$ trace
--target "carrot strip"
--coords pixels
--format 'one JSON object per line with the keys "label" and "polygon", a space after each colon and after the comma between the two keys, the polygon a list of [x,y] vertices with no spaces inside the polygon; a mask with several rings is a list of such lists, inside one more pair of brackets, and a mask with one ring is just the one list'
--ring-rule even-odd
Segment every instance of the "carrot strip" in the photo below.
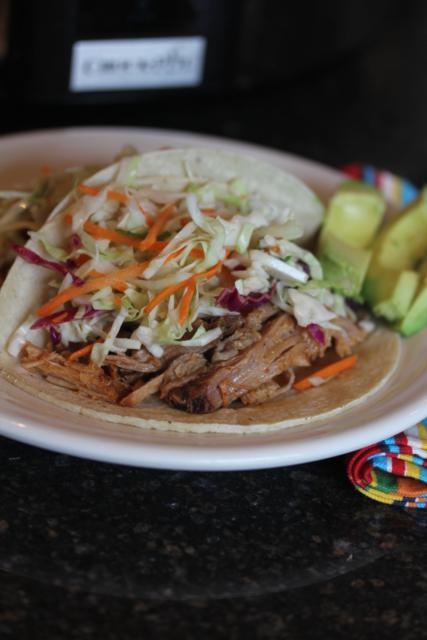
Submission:
{"label": "carrot strip", "polygon": [[140,240],[139,248],[141,251],[149,249],[156,242],[158,234],[162,231],[167,221],[170,217],[174,208],[175,204],[171,203],[164,206],[160,212],[156,220],[145,238],[141,242]]}
{"label": "carrot strip", "polygon": [[[107,191],[107,198],[111,200],[115,200],[125,204],[129,201],[129,197],[125,194],[111,190]],[[100,193],[101,188],[91,187],[84,184],[80,184],[78,188],[80,192],[87,195],[95,196]]]}
{"label": "carrot strip", "polygon": [[120,296],[114,296],[113,301],[116,306],[121,306],[122,302],[122,300]]}
{"label": "carrot strip", "polygon": [[179,255],[184,251],[184,248],[179,248],[171,253],[164,261],[163,264],[164,265],[168,264],[169,262]]}
{"label": "carrot strip", "polygon": [[112,289],[116,291],[124,293],[127,290],[128,286],[128,285],[124,283],[116,282],[111,285]]}
{"label": "carrot strip", "polygon": [[51,166],[47,164],[45,164],[40,167],[41,176],[48,177],[51,175],[52,175],[53,171]]}
{"label": "carrot strip", "polygon": [[66,212],[64,215],[64,220],[65,224],[70,225],[72,224],[73,220],[72,214],[70,212]]}
{"label": "carrot strip", "polygon": [[[181,254],[184,250],[184,247],[182,247],[169,254],[163,264],[164,266],[177,256]],[[205,256],[203,249],[194,248],[189,251],[189,256],[203,258]]]}
{"label": "carrot strip", "polygon": [[141,275],[147,267],[149,263],[146,261],[142,263],[137,263],[130,266],[99,277],[94,278],[87,281],[81,286],[71,286],[65,289],[38,309],[36,313],[38,317],[44,317],[55,311],[61,305],[77,296],[101,289],[108,286],[114,287],[121,284],[125,283],[126,279]]}
{"label": "carrot strip", "polygon": [[155,241],[151,246],[149,250],[150,252],[154,252],[159,253],[167,246],[168,242],[162,241]]}
{"label": "carrot strip", "polygon": [[124,204],[128,203],[129,199],[129,197],[125,194],[119,192],[113,191],[112,192],[111,190],[107,192],[107,197],[108,199],[117,201],[123,204]]}
{"label": "carrot strip", "polygon": [[192,257],[197,257],[204,258],[205,255],[203,249],[194,248],[190,251],[189,255]]}
{"label": "carrot strip", "polygon": [[142,241],[140,240],[114,230],[107,229],[91,222],[92,221],[86,221],[83,226],[84,230],[93,237],[100,239],[106,239],[116,243],[130,246],[138,249]]}
{"label": "carrot strip", "polygon": [[73,260],[76,264],[79,267],[87,262],[92,258],[86,254],[80,254],[75,258],[73,258]]}
{"label": "carrot strip", "polygon": [[84,356],[89,355],[93,349],[94,343],[93,343],[86,345],[80,349],[71,353],[68,357],[67,360],[70,362],[77,360]]}
{"label": "carrot strip", "polygon": [[144,308],[144,312],[148,314],[162,301],[177,291],[188,286],[194,285],[196,281],[202,278],[208,279],[214,275],[222,268],[224,260],[220,260],[213,267],[206,271],[198,273],[184,280],[183,281],[167,287],[154,297]]}
{"label": "carrot strip", "polygon": [[141,212],[144,216],[148,227],[152,227],[154,224],[154,219],[147,213],[144,210],[140,205],[138,205]]}
{"label": "carrot strip", "polygon": [[[125,292],[128,287],[126,283],[117,282],[110,285],[114,290],[121,292]],[[91,278],[102,277],[106,275],[105,273],[99,272],[95,270],[91,270],[88,275]]]}
{"label": "carrot strip", "polygon": [[309,376],[300,380],[292,386],[293,388],[299,391],[304,391],[315,385],[311,384],[310,378],[317,377],[324,379],[326,379],[336,375],[354,366],[357,361],[357,356],[355,355],[344,358],[313,373]]}
{"label": "carrot strip", "polygon": [[[220,212],[217,212],[217,210],[208,208],[204,208],[206,209],[201,209],[201,212],[205,215],[209,216],[213,216],[215,217],[220,215]],[[192,219],[189,217],[182,217],[179,219],[181,226],[185,226]]]}
{"label": "carrot strip", "polygon": [[90,187],[84,184],[80,184],[78,188],[80,192],[84,194],[93,196],[97,195],[100,191],[100,188]]}
{"label": "carrot strip", "polygon": [[184,293],[181,301],[178,320],[181,327],[185,322],[189,314],[191,302],[196,290],[195,284],[188,287]]}
{"label": "carrot strip", "polygon": [[58,324],[60,323],[67,318],[69,314],[68,313],[67,311],[63,311],[65,312],[61,313],[57,316],[51,320],[52,324]]}
{"label": "carrot strip", "polygon": [[214,217],[218,216],[219,214],[216,209],[212,208],[205,208],[200,210],[204,215]]}

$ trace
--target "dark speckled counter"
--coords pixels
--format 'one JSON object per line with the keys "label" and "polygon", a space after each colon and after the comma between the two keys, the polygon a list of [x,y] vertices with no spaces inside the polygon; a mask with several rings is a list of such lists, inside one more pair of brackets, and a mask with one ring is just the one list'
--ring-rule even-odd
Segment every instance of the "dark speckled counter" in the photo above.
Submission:
{"label": "dark speckled counter", "polygon": [[[216,639],[264,638],[280,639],[419,640],[427,636],[427,542],[427,513],[384,507],[358,494],[346,479],[343,457],[287,469],[232,473],[183,473],[136,469],[79,460],[0,439],[0,639],[38,640]],[[171,110],[169,103],[114,107],[56,108],[40,107],[27,110],[2,106],[2,132],[39,127],[90,124],[122,124],[194,130],[248,140],[289,151],[337,166],[347,161],[368,161],[410,177],[419,184],[427,180],[427,92],[425,83],[427,22],[422,2],[412,4],[411,20],[397,20],[377,41],[374,37],[365,47],[319,73],[285,81],[284,86],[244,94],[177,102]]]}
{"label": "dark speckled counter", "polygon": [[401,637],[407,640],[424,638],[426,621],[425,593],[427,586],[425,568],[427,513],[406,512],[378,505],[355,493],[345,478],[343,458],[286,469],[228,474],[151,471],[84,461],[2,440],[0,454],[0,638],[201,638],[201,634],[214,638],[266,637],[277,638],[356,638]]}

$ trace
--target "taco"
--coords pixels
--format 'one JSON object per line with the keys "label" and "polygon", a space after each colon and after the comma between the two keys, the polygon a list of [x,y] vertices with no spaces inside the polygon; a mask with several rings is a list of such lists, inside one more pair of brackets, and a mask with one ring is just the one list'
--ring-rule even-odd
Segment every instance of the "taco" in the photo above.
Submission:
{"label": "taco", "polygon": [[32,393],[62,407],[113,422],[162,429],[239,432],[281,428],[333,414],[360,401],[385,384],[395,368],[399,353],[399,338],[391,332],[375,328],[363,311],[355,312],[340,295],[329,290],[317,258],[306,248],[321,223],[324,209],[320,201],[301,181],[266,163],[216,150],[179,149],[150,153],[121,160],[81,183],[54,209],[45,225],[21,248],[0,294],[0,339],[2,376]]}

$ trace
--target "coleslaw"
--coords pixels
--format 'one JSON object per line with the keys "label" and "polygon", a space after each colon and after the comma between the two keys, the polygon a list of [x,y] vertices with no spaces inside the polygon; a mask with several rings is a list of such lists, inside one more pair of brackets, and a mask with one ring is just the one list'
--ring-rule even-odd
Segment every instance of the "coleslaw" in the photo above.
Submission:
{"label": "coleslaw", "polygon": [[80,180],[75,183],[68,206],[58,214],[66,231],[60,242],[54,242],[41,230],[30,230],[31,248],[14,247],[20,258],[52,271],[49,299],[21,325],[9,344],[9,353],[17,355],[25,339],[38,345],[49,336],[55,346],[72,351],[83,346],[93,365],[102,366],[108,355],[137,351],[144,347],[155,357],[161,357],[166,345],[178,344],[184,347],[205,346],[221,338],[221,328],[207,329],[200,319],[242,313],[268,301],[292,315],[301,327],[311,327],[312,335],[322,341],[322,328],[341,329],[333,320],[342,317],[354,318],[354,313],[341,295],[330,291],[319,262],[311,252],[295,243],[302,234],[289,208],[280,207],[248,191],[240,176],[224,182],[209,181],[189,170],[186,177],[168,176],[138,176],[139,156],[123,158],[118,164],[113,180],[95,187]]}

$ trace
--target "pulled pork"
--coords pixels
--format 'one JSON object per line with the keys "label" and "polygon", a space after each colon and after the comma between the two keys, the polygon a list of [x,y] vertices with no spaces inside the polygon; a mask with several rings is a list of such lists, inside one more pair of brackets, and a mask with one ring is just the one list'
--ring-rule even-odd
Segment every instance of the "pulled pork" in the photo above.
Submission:
{"label": "pulled pork", "polygon": [[197,321],[209,329],[219,325],[222,330],[221,338],[205,346],[193,348],[171,345],[165,348],[161,358],[156,358],[143,348],[131,354],[110,354],[101,369],[87,362],[68,361],[68,352],[54,352],[27,344],[22,351],[21,362],[26,369],[34,370],[60,386],[66,386],[80,393],[113,403],[134,407],[155,394],[171,406],[192,413],[208,413],[230,405],[237,400],[249,405],[262,403],[288,390],[294,379],[293,369],[300,367],[307,367],[324,356],[326,351],[332,347],[339,357],[348,356],[367,334],[349,319],[336,319],[337,329],[324,330],[324,345],[316,340],[308,329],[298,326],[292,316],[267,303],[243,316],[228,316]]}

